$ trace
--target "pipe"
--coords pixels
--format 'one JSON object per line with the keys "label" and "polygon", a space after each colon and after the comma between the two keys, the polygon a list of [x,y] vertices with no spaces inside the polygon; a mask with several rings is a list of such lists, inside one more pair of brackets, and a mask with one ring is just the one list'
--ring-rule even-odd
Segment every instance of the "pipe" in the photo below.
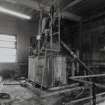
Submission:
{"label": "pipe", "polygon": [[[94,96],[91,96],[83,98],[75,100],[74,100],[70,102],[65,104],[65,105],[69,105],[79,102],[92,99],[93,97]],[[105,92],[103,92],[101,93],[96,95],[96,98],[100,96],[105,95]],[[96,101],[97,101],[97,100],[96,99]]]}
{"label": "pipe", "polygon": [[[94,83],[92,82],[83,80],[77,79],[71,79],[78,82],[80,82],[85,83],[91,85]],[[105,85],[100,85],[102,84],[95,83],[96,86],[101,88],[105,89]]]}
{"label": "pipe", "polygon": [[79,59],[75,53],[74,55],[74,53],[62,40],[61,43],[63,45],[73,58],[75,58],[86,70],[87,71],[92,74],[94,73],[91,71],[90,70],[86,65],[86,64]]}
{"label": "pipe", "polygon": [[70,77],[70,79],[74,79],[81,78],[91,78],[100,77],[104,77],[105,75],[105,74],[95,74],[97,75],[92,75],[80,76],[76,76]]}
{"label": "pipe", "polygon": [[52,96],[57,95],[63,93],[71,92],[75,90],[75,91],[78,90],[88,88],[86,87],[82,87],[84,86],[80,87],[73,88],[67,89],[65,89],[57,91],[49,92],[50,93],[45,93],[45,95],[40,96],[43,98]]}

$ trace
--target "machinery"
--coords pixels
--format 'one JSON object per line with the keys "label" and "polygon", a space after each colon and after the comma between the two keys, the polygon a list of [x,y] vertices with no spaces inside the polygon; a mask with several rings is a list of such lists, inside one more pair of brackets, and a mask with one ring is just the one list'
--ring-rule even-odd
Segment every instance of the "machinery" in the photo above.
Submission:
{"label": "machinery", "polygon": [[[43,95],[46,97],[53,95],[69,92],[69,93],[75,93],[76,91],[76,94],[73,98],[72,96],[72,100],[73,101],[69,100],[71,102],[65,102],[65,105],[70,105],[78,102],[82,100],[93,100],[92,105],[96,105],[96,96],[97,98],[96,91],[96,86],[100,88],[104,88],[105,90],[105,86],[95,83],[93,83],[95,82],[90,80],[93,80],[89,78],[92,78],[97,77],[97,75],[86,75],[89,74],[93,74],[93,72],[86,66],[84,62],[82,62],[76,54],[60,39],[60,21],[61,23],[60,9],[55,7],[56,6],[52,4],[51,6],[49,15],[47,17],[43,17],[43,13],[41,11],[40,14],[39,29],[39,33],[35,39],[35,44],[33,48],[29,57],[29,64],[28,79],[35,83],[39,84],[42,89],[43,87],[51,90],[51,88],[55,89],[54,87],[59,90],[53,91],[53,93],[48,92],[48,94]],[[66,49],[76,62],[77,62],[82,66],[84,71],[81,70],[85,76],[76,76],[75,74],[75,70],[73,69],[71,70],[72,74],[69,78],[74,83],[78,83],[76,86],[75,84],[73,88],[71,84],[68,84],[67,79],[68,75],[67,74],[67,65],[66,56],[62,55],[60,51],[61,47],[60,45],[61,45]],[[89,94],[84,94],[87,92]],[[99,78],[101,76],[99,75],[98,75]],[[70,96],[73,94],[70,94],[69,98]],[[101,96],[103,94],[102,92]]]}
{"label": "machinery", "polygon": [[38,84],[42,86],[40,87],[45,87],[47,88],[62,85],[67,83],[66,77],[66,56],[62,56],[60,53],[60,23],[61,19],[60,12],[59,8],[55,8],[55,7],[53,4],[50,9],[50,12],[48,16],[47,17],[43,17],[43,13],[41,12],[40,16],[39,35],[37,35],[36,40],[36,45],[34,49],[31,51],[33,52],[31,56],[29,56],[29,66],[28,79]]}

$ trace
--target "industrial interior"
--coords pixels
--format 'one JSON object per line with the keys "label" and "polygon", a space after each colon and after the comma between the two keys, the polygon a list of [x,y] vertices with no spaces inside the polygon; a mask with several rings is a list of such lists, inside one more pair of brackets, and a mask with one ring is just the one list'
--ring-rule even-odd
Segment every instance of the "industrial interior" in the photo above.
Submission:
{"label": "industrial interior", "polygon": [[0,105],[105,105],[105,0],[0,0]]}

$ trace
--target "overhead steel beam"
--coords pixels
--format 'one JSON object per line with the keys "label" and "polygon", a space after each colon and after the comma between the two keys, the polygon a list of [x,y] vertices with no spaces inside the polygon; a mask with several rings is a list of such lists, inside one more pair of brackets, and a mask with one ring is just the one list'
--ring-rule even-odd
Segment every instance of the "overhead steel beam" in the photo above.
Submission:
{"label": "overhead steel beam", "polygon": [[[66,15],[66,17],[67,17],[76,21],[81,21],[81,16],[79,16],[75,14],[68,12],[67,14],[67,11],[65,15],[64,12],[64,11],[68,10],[67,9],[72,7],[81,2],[83,0],[75,0],[71,2],[66,6],[62,9],[64,16]],[[70,17],[71,17],[72,18],[70,18]]]}
{"label": "overhead steel beam", "polygon": [[[50,7],[49,7],[37,2],[38,1],[33,0],[35,1],[29,0],[5,0],[8,2],[16,4],[24,5],[35,10],[40,11],[41,9],[41,8],[46,11],[48,12],[50,9]],[[80,21],[81,19],[81,17],[77,15],[72,13],[66,12],[63,11],[61,14],[62,17],[65,18],[70,19],[68,20]],[[1,1],[5,1],[4,0],[3,0]]]}
{"label": "overhead steel beam", "polygon": [[88,18],[83,20],[83,22],[87,22],[91,21],[100,17],[105,16],[105,11],[103,12],[102,12],[96,15],[94,15]]}
{"label": "overhead steel beam", "polygon": [[62,18],[66,18],[70,20],[76,21],[80,21],[81,19],[81,17],[75,14],[68,12],[62,12],[61,14]]}
{"label": "overhead steel beam", "polygon": [[74,6],[82,1],[83,0],[75,0],[71,2],[65,7],[64,8],[63,10],[65,10],[69,8]]}
{"label": "overhead steel beam", "polygon": [[[35,1],[29,0],[6,0],[4,1],[9,2],[16,4],[24,5],[30,8],[34,9],[38,11],[42,10],[40,9],[42,8],[46,11],[48,11],[50,8],[42,4],[37,2],[38,1],[33,0]],[[3,0],[1,0],[3,1],[5,0]]]}

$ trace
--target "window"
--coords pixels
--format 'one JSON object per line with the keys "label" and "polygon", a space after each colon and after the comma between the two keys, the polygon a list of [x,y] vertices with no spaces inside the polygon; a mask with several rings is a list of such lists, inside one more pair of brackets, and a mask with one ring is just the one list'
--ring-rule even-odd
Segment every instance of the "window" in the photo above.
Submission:
{"label": "window", "polygon": [[16,36],[10,35],[6,35],[0,34],[0,63],[7,63],[12,62],[10,63],[15,62],[16,62]]}

